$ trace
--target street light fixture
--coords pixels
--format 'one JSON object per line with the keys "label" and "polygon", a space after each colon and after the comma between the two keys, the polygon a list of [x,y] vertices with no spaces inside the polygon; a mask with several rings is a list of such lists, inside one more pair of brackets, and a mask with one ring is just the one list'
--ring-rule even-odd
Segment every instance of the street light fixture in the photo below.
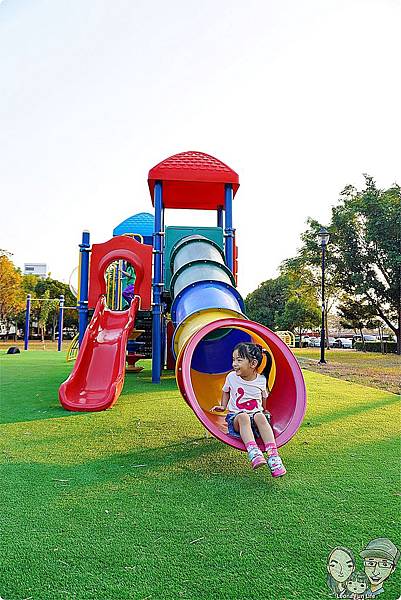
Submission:
{"label": "street light fixture", "polygon": [[321,339],[320,343],[321,353],[319,364],[326,364],[325,355],[325,289],[325,253],[326,247],[329,241],[330,235],[326,228],[321,227],[318,233],[320,243],[322,250],[322,275],[321,290],[322,310],[321,333]]}

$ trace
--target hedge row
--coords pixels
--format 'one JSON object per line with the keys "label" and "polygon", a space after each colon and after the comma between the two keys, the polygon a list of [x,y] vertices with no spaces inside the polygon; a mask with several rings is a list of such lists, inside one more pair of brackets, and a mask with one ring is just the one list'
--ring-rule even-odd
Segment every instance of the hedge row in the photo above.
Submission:
{"label": "hedge row", "polygon": [[[382,344],[378,341],[365,341],[365,350],[368,352],[373,352],[382,353]],[[396,353],[397,349],[397,343],[393,341],[383,341],[383,347],[384,353]],[[362,341],[354,342],[354,348],[363,352],[364,348]]]}

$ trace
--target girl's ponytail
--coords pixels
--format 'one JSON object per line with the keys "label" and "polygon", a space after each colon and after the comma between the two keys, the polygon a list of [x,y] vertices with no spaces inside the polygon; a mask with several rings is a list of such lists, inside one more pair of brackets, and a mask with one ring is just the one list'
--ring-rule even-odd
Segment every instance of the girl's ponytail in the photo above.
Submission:
{"label": "girl's ponytail", "polygon": [[266,363],[264,368],[262,372],[266,379],[266,385],[268,392],[270,392],[269,383],[269,377],[272,367],[273,362],[271,354],[265,349],[262,349],[262,355],[266,357]]}

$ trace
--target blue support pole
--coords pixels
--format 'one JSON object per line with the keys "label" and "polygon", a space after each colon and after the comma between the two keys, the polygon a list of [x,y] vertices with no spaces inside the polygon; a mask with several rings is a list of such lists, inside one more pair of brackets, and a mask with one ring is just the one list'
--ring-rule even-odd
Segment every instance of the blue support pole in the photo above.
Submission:
{"label": "blue support pole", "polygon": [[64,306],[64,295],[60,295],[59,303],[59,307],[58,328],[58,349],[59,353],[62,349],[63,333],[63,328]]}
{"label": "blue support pole", "polygon": [[31,294],[27,294],[26,307],[25,323],[24,340],[24,350],[28,350],[29,339],[30,319],[31,298]]}
{"label": "blue support pole", "polygon": [[223,208],[221,207],[220,206],[217,210],[217,227],[223,228],[224,227],[223,214]]}
{"label": "blue support pole", "polygon": [[155,221],[155,231],[153,239],[154,266],[153,289],[152,333],[152,383],[160,383],[161,370],[162,334],[161,320],[162,314],[162,304],[161,302],[162,284],[163,242],[162,244],[163,234],[163,216],[162,185],[160,181],[155,183],[154,193]]}
{"label": "blue support pole", "polygon": [[82,234],[82,242],[79,246],[80,250],[80,278],[79,297],[77,306],[79,315],[79,345],[81,345],[88,322],[88,300],[89,278],[89,265],[90,243],[90,235],[88,231],[84,231]]}
{"label": "blue support pole", "polygon": [[225,247],[226,263],[229,268],[233,273],[234,267],[234,234],[232,214],[232,202],[233,198],[232,185],[227,183],[225,186],[225,227],[224,231],[225,239]]}

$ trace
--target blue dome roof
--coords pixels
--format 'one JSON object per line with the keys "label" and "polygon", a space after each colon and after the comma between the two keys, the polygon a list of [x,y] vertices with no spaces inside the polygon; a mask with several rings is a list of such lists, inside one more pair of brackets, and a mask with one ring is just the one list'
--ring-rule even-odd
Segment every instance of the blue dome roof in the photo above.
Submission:
{"label": "blue dome roof", "polygon": [[154,231],[154,215],[147,213],[139,213],[128,218],[115,227],[113,231],[113,236],[120,235],[128,234],[129,233],[134,234],[134,233],[142,235],[144,237],[149,237],[153,235]]}

